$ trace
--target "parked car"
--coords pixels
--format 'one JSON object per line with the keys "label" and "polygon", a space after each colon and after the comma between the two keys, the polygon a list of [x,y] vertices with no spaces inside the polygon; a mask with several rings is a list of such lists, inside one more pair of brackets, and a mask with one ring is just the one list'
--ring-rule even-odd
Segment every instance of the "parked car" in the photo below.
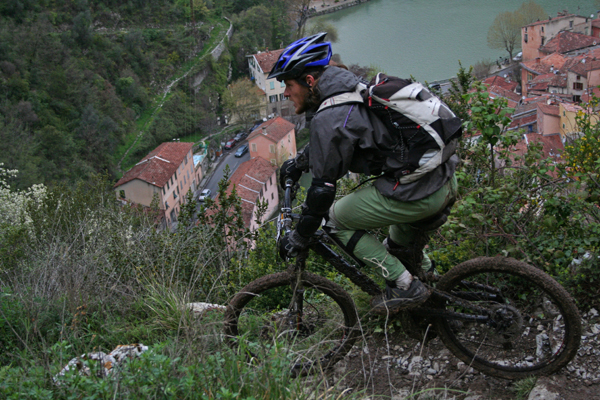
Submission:
{"label": "parked car", "polygon": [[234,139],[229,139],[231,140],[227,141],[224,147],[226,150],[230,150],[231,149],[235,146],[236,142],[236,140]]}
{"label": "parked car", "polygon": [[200,202],[204,202],[207,198],[210,198],[211,194],[211,190],[209,189],[204,189],[201,193],[198,199]]}
{"label": "parked car", "polygon": [[235,154],[235,157],[242,157],[247,151],[248,153],[248,145],[246,144],[238,148],[238,149]]}
{"label": "parked car", "polygon": [[239,141],[243,140],[243,135],[242,133],[238,133],[235,137],[234,140],[235,138],[236,142],[241,142]]}

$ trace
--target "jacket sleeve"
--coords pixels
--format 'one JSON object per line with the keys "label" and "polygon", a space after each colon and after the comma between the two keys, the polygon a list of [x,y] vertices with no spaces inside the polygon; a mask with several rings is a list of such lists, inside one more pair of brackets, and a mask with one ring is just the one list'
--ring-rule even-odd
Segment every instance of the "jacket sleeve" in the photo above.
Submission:
{"label": "jacket sleeve", "polygon": [[301,218],[296,228],[301,235],[307,237],[311,235],[318,229],[323,218],[327,213],[335,198],[336,181],[345,175],[349,170],[361,135],[364,131],[372,128],[359,109],[358,105],[344,105],[324,110],[316,115],[311,122],[310,151],[309,165],[313,176],[313,181],[308,191]]}

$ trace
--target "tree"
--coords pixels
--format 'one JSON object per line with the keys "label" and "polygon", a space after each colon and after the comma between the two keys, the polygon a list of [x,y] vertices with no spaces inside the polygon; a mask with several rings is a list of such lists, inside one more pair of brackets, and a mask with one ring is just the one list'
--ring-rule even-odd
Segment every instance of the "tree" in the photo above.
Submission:
{"label": "tree", "polygon": [[521,27],[543,18],[547,15],[543,8],[532,0],[530,0],[521,4],[520,8],[513,12],[509,11],[499,14],[495,19],[488,31],[487,39],[489,47],[493,49],[505,49],[509,54],[509,59],[513,59],[513,53],[515,49],[520,48],[521,34]]}
{"label": "tree", "polygon": [[229,85],[227,90],[223,93],[223,102],[225,107],[232,116],[232,120],[243,124],[247,127],[253,122],[260,113],[260,109],[263,105],[264,99],[259,88],[246,78],[242,78]]}
{"label": "tree", "polygon": [[309,27],[303,35],[306,36],[313,35],[322,32],[327,32],[326,40],[333,42],[337,42],[339,36],[336,28],[330,23],[320,20],[313,24]]}
{"label": "tree", "polygon": [[520,37],[521,19],[517,13],[509,11],[501,13],[497,16],[488,31],[487,40],[489,47],[493,49],[503,49],[507,51],[511,60],[512,60],[514,50],[519,47],[520,41]]}
{"label": "tree", "polygon": [[523,3],[516,12],[518,13],[521,20],[521,26],[524,26],[536,21],[546,18],[547,14],[541,5],[537,4],[534,0],[530,0]]}

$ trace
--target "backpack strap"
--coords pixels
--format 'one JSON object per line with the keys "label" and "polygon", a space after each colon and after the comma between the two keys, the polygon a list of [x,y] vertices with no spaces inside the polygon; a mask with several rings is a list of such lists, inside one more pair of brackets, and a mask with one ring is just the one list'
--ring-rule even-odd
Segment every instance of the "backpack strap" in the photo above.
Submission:
{"label": "backpack strap", "polygon": [[355,86],[355,91],[351,92],[346,92],[336,95],[330,97],[324,100],[320,105],[317,111],[317,113],[326,108],[346,104],[364,104],[364,100],[360,92],[366,88],[366,86],[360,83]]}

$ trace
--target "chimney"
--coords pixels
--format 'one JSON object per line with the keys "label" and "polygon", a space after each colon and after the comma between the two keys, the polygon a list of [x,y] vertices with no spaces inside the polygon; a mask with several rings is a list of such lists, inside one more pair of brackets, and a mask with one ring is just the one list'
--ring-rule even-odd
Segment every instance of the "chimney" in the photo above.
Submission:
{"label": "chimney", "polygon": [[263,135],[267,135],[266,128],[266,126],[264,126],[263,125],[262,130]]}
{"label": "chimney", "polygon": [[539,64],[540,62],[540,57],[536,57],[538,58],[535,58],[536,64]]}

